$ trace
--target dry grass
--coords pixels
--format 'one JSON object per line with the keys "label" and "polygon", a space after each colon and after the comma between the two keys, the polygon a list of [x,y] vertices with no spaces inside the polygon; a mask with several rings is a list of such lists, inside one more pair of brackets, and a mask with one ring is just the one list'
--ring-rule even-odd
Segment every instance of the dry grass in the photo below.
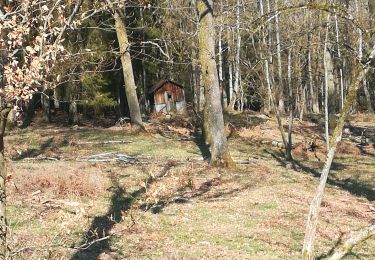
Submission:
{"label": "dry grass", "polygon": [[[151,135],[133,136],[126,127],[72,129],[60,127],[35,128],[31,131],[19,130],[7,137],[8,155],[13,154],[15,161],[9,162],[11,175],[8,181],[8,213],[11,231],[9,241],[13,252],[23,249],[15,255],[15,259],[255,259],[299,259],[303,238],[306,213],[317,184],[319,172],[323,164],[325,152],[319,126],[310,122],[295,123],[295,133],[296,146],[293,152],[301,170],[287,169],[280,148],[260,144],[257,139],[265,138],[281,140],[275,123],[253,114],[231,115],[232,122],[240,136],[230,137],[231,154],[237,159],[250,159],[250,164],[240,166],[233,172],[211,167],[201,159],[202,155],[195,142],[181,138],[191,136],[194,129],[185,126],[178,119],[169,126],[164,121],[150,126],[156,131]],[[317,256],[325,256],[340,239],[345,239],[351,231],[367,225],[373,217],[366,209],[375,202],[375,157],[358,151],[353,143],[344,143],[340,148],[332,170],[322,206],[316,249]],[[108,151],[119,152],[139,157],[145,163],[133,165],[104,163],[87,163],[75,161],[77,157]],[[375,240],[369,240],[353,250],[357,258],[375,259]],[[99,141],[104,140],[129,140],[134,142],[126,145],[70,145],[78,141]],[[88,236],[95,233],[99,237],[112,234],[111,238],[94,244],[87,251],[74,249],[88,242]],[[306,151],[306,139],[311,138],[319,137],[318,160],[311,151]],[[30,157],[57,156],[66,160],[54,162],[50,161],[25,160],[17,151]],[[158,135],[167,125],[168,132]]]}
{"label": "dry grass", "polygon": [[12,187],[11,191],[17,192],[21,195],[28,195],[39,190],[43,193],[47,193],[56,197],[75,196],[92,197],[99,196],[105,188],[106,179],[101,172],[101,171],[94,167],[84,164],[76,164],[70,165],[67,163],[58,162],[53,165],[49,163],[34,163],[24,168],[25,165],[13,165],[13,172],[11,181],[15,184],[10,187]]}

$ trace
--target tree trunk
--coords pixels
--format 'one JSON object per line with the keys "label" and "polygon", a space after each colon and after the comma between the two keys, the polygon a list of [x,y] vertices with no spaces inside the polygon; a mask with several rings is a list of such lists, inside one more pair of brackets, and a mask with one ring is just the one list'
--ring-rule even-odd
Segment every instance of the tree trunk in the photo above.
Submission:
{"label": "tree trunk", "polygon": [[292,52],[290,48],[288,51],[288,91],[289,89],[288,101],[289,113],[288,138],[286,150],[286,160],[292,161],[291,160],[293,159],[291,154],[292,148],[292,137],[293,117],[293,99],[292,80]]}
{"label": "tree trunk", "polygon": [[[228,111],[234,111],[235,109],[235,105],[238,100],[240,96],[239,90],[240,86],[240,58],[241,42],[240,21],[240,0],[237,0],[236,5],[236,41],[234,62],[234,66],[233,67],[231,63],[229,66],[230,79],[231,81],[233,77],[233,73],[232,70],[234,70],[234,84],[230,81],[230,103],[228,106]],[[229,40],[228,38],[228,46],[230,45]]]}
{"label": "tree trunk", "polygon": [[76,100],[72,99],[71,99],[69,103],[69,120],[68,120],[70,125],[77,125],[79,122],[77,106],[77,104]]}
{"label": "tree trunk", "polygon": [[[313,113],[317,113],[321,112],[319,110],[318,94],[319,90],[315,91],[314,88],[314,81],[312,71],[312,60],[311,55],[312,57],[311,46],[312,37],[311,33],[308,33],[308,75],[310,91],[311,103],[311,105]],[[311,15],[308,16],[311,20]],[[310,11],[309,10],[309,15],[310,13]]]}
{"label": "tree trunk", "polygon": [[22,124],[22,128],[28,127],[30,125],[35,114],[35,110],[36,96],[34,93],[31,98],[28,101],[26,106],[27,106],[25,113],[25,117]]}
{"label": "tree trunk", "polygon": [[334,86],[333,70],[333,66],[332,57],[328,49],[329,31],[329,26],[330,14],[328,14],[327,20],[327,24],[325,40],[324,49],[324,67],[325,89],[325,100],[324,104],[325,110],[325,133],[327,154],[329,150],[329,126],[330,114],[334,114],[336,112]]}
{"label": "tree trunk", "polygon": [[[279,24],[279,16],[280,16],[279,12],[277,12],[275,18],[276,39],[277,58],[278,70],[278,93],[277,97],[278,101],[278,109],[281,113],[285,113],[284,95],[283,79],[282,74],[282,70],[281,49],[280,35]],[[275,1],[276,9],[278,9],[278,2],[277,0]]]}
{"label": "tree trunk", "polygon": [[343,64],[341,52],[339,37],[339,31],[338,18],[336,12],[334,16],[335,20],[336,39],[336,40],[338,61],[339,63],[339,71],[340,89],[340,110],[344,109],[343,108],[344,102],[344,94],[345,88],[344,83],[343,68]]}
{"label": "tree trunk", "polygon": [[128,103],[130,115],[132,126],[132,131],[137,132],[145,130],[143,124],[139,105],[133,71],[129,49],[130,49],[130,45],[128,39],[125,23],[117,10],[114,14],[116,32],[120,48],[121,61],[123,69],[124,78],[126,95]]}
{"label": "tree trunk", "polygon": [[[148,103],[147,90],[147,77],[145,60],[143,58],[141,59],[142,75],[141,73],[143,91],[144,103],[144,111],[149,111]],[[144,27],[145,27],[143,12],[143,7],[141,7],[140,10],[141,26]],[[141,52],[144,56],[146,52],[146,47],[142,47]],[[144,31],[142,31],[142,34],[143,40],[146,40],[146,37]]]}
{"label": "tree trunk", "polygon": [[44,118],[46,122],[50,123],[51,121],[51,111],[50,102],[50,98],[47,94],[43,93],[41,95],[41,102],[44,114]]}
{"label": "tree trunk", "polygon": [[7,243],[6,239],[7,233],[6,210],[6,188],[5,184],[7,175],[5,163],[4,150],[4,137],[7,118],[8,112],[9,114],[10,109],[4,109],[1,111],[0,132],[0,259],[7,259]]}
{"label": "tree trunk", "polygon": [[199,22],[199,56],[204,83],[204,86],[206,90],[207,115],[203,120],[208,122],[208,127],[211,137],[211,163],[214,165],[222,165],[228,167],[234,167],[234,163],[230,155],[226,138],[224,131],[224,123],[220,95],[219,82],[215,57],[215,32],[213,20],[213,0],[198,0]]}
{"label": "tree trunk", "polygon": [[[371,101],[371,97],[369,92],[366,79],[365,79],[362,84],[364,89],[364,92],[366,100],[366,105],[368,112],[372,113],[374,112]],[[358,59],[361,60],[362,60],[363,56],[363,34],[361,29],[358,29]],[[359,15],[359,11],[358,0],[355,0],[356,11],[357,15]],[[370,3],[372,1],[369,1],[369,5],[372,8],[369,8],[370,12],[372,11],[373,13],[374,9],[374,6],[373,8],[374,3]]]}
{"label": "tree trunk", "polygon": [[309,260],[314,258],[314,254],[313,249],[320,207],[329,172],[335,153],[338,144],[341,140],[342,132],[345,122],[345,121],[349,114],[352,105],[356,98],[358,88],[366,76],[370,68],[370,62],[374,59],[375,53],[375,46],[374,46],[369,56],[368,62],[361,70],[355,81],[350,85],[344,106],[343,110],[337,123],[331,139],[330,140],[330,148],[328,152],[327,158],[320,178],[320,182],[317,189],[316,193],[310,205],[310,208],[307,220],[306,229],[302,253],[303,259],[307,259]]}
{"label": "tree trunk", "polygon": [[236,53],[235,60],[234,87],[234,93],[231,102],[231,109],[234,110],[236,101],[237,101],[240,95],[239,96],[240,84],[240,60],[241,42],[240,21],[240,0],[237,0],[236,9]]}
{"label": "tree trunk", "polygon": [[[269,62],[268,58],[264,58],[263,52],[261,50],[261,58],[264,62],[264,71],[266,79],[266,84],[267,88],[266,90],[268,95],[267,96],[265,99],[264,110],[265,114],[268,114],[271,110],[271,94],[272,96],[271,89],[270,71],[269,68]],[[262,46],[266,51],[267,47],[266,36],[264,30],[262,30]],[[260,13],[262,17],[264,14],[263,0],[261,0],[259,1]]]}
{"label": "tree trunk", "polygon": [[223,51],[222,44],[223,24],[223,1],[221,0],[220,3],[221,12],[220,16],[220,20],[218,40],[218,65],[219,79],[221,95],[222,107],[225,108],[226,106],[226,98],[224,85],[223,70]]}
{"label": "tree trunk", "polygon": [[57,86],[55,89],[54,87],[53,93],[53,97],[54,107],[55,109],[59,109],[60,107],[60,97],[59,92]]}

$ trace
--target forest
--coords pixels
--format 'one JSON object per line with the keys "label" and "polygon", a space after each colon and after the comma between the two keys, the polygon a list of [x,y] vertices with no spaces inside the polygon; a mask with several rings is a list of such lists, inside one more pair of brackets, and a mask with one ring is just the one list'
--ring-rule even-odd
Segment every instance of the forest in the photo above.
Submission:
{"label": "forest", "polygon": [[175,0],[0,0],[0,259],[313,259],[375,259],[375,0]]}

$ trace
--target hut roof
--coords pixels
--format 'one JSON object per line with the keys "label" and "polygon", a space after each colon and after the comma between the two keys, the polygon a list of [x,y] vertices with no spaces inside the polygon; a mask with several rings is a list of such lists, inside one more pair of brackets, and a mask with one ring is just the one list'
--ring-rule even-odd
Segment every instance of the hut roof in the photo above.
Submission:
{"label": "hut roof", "polygon": [[150,94],[155,92],[159,89],[163,87],[166,83],[171,83],[181,88],[183,88],[183,86],[173,81],[169,80],[161,80],[159,81],[155,84],[153,86],[149,87],[148,92]]}

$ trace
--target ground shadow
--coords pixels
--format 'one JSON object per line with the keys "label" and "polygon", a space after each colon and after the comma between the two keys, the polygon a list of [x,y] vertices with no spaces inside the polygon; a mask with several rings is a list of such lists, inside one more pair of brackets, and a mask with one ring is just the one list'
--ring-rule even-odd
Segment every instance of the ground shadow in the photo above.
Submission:
{"label": "ground shadow", "polygon": [[16,161],[31,157],[35,157],[44,153],[47,149],[48,148],[52,146],[54,139],[53,137],[52,137],[48,139],[48,140],[41,144],[39,149],[33,149],[35,148],[29,149],[21,154],[12,158],[12,160]]}
{"label": "ground shadow", "polygon": [[[203,201],[214,201],[219,199],[230,198],[250,188],[254,184],[249,184],[234,188],[223,190],[219,188],[222,184],[230,182],[230,180],[224,180],[220,177],[213,177],[208,179],[202,183],[195,189],[190,189],[192,188],[187,186],[180,189],[176,192],[171,193],[166,196],[159,198],[159,202],[152,204],[143,204],[139,207],[145,211],[149,211],[155,214],[161,213],[163,209],[172,204],[183,204],[192,202],[192,199]],[[216,191],[213,190],[216,188]]]}
{"label": "ground shadow", "polygon": [[[374,187],[365,183],[360,182],[356,180],[349,178],[342,180],[336,179],[332,176],[328,176],[327,184],[338,187],[349,192],[353,195],[361,197],[365,197],[368,201],[375,201],[375,192]],[[307,173],[311,174],[315,177],[319,178],[321,174],[315,169],[309,167],[305,165],[298,161],[294,160],[293,163],[295,167],[300,169]],[[284,160],[282,156],[276,152],[271,151],[266,151],[274,158],[284,166],[287,164]],[[342,169],[346,168],[342,165],[337,163],[332,165],[332,169]]]}
{"label": "ground shadow", "polygon": [[126,196],[125,190],[119,185],[118,179],[114,176],[111,177],[112,184],[111,188],[113,191],[111,198],[111,204],[109,209],[107,213],[103,215],[94,218],[90,227],[85,235],[85,238],[81,242],[79,247],[83,248],[77,251],[71,258],[76,260],[81,259],[98,259],[99,255],[103,252],[110,251],[110,240],[106,238],[115,224],[121,222],[121,218],[124,211],[128,210],[137,194],[133,194],[130,196]]}
{"label": "ground shadow", "polygon": [[[107,252],[111,251],[110,236],[111,231],[114,226],[122,221],[122,216],[133,204],[140,196],[146,192],[146,188],[143,187],[129,194],[125,190],[120,184],[117,176],[113,174],[111,177],[111,182],[112,184],[110,188],[113,192],[111,198],[111,204],[106,214],[94,218],[89,229],[86,233],[84,239],[79,244],[76,248],[78,247],[77,252],[69,259],[74,260],[86,260],[97,259],[103,252]],[[172,163],[168,163],[157,177],[150,176],[145,182],[149,185],[166,174],[170,168],[175,165]]]}
{"label": "ground shadow", "polygon": [[340,235],[334,246],[326,253],[324,254],[322,254],[315,259],[320,260],[325,259],[332,255],[337,247],[342,243],[342,239],[344,234],[343,232],[340,232]]}
{"label": "ground shadow", "polygon": [[[357,146],[360,150],[362,156],[375,157],[375,153],[369,153],[365,148],[365,146],[361,145],[357,145]],[[373,144],[374,149],[375,148],[375,144]]]}
{"label": "ground shadow", "polygon": [[211,156],[211,154],[208,146],[205,142],[204,137],[202,131],[196,131],[194,135],[194,141],[199,149],[201,153],[204,160],[209,160]]}

